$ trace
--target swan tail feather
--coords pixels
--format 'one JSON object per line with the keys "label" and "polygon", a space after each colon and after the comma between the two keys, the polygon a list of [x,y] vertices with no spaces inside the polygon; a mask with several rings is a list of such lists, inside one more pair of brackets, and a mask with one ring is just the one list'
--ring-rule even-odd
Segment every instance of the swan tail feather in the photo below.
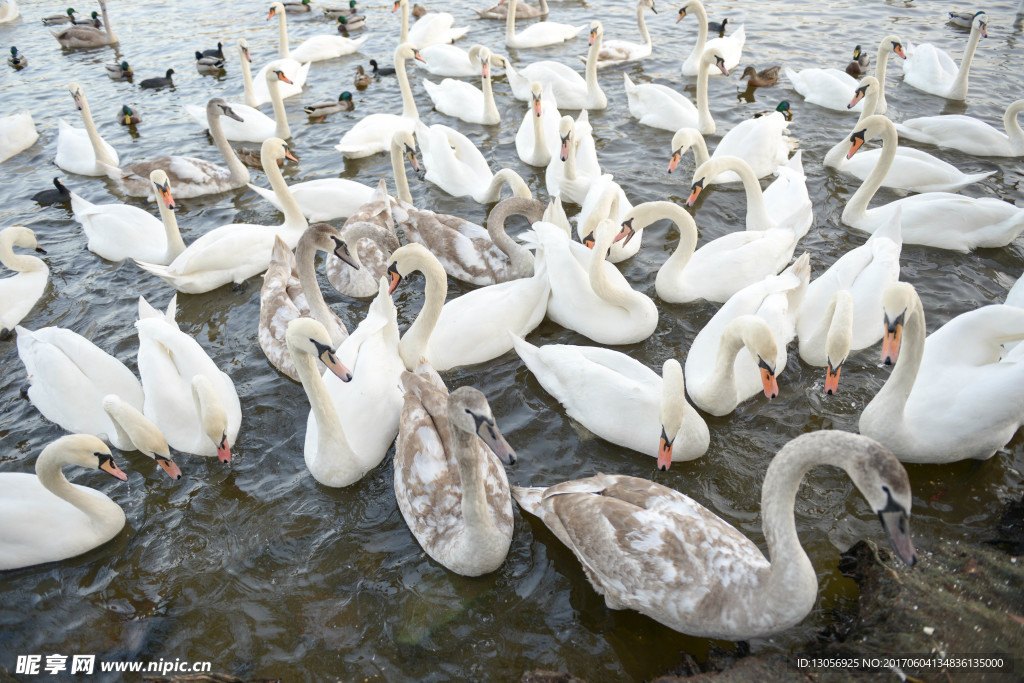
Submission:
{"label": "swan tail feather", "polygon": [[523,510],[537,516],[542,516],[543,513],[541,509],[545,488],[541,487],[522,487],[514,486],[510,488],[512,496]]}

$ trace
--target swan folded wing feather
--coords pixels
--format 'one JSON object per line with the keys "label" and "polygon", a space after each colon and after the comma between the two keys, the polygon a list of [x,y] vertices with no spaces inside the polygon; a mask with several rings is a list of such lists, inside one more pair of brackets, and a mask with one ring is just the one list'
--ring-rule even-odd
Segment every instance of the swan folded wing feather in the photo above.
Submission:
{"label": "swan folded wing feather", "polygon": [[447,115],[459,118],[465,117],[468,112],[483,112],[484,104],[484,95],[479,89],[469,83],[451,78],[446,78],[438,85],[427,79],[423,79],[423,84],[434,104],[436,110]]}

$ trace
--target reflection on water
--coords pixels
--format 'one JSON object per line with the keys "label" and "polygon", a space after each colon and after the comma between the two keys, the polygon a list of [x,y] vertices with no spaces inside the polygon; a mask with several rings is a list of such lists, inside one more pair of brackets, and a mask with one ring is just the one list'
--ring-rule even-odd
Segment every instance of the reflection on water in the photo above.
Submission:
{"label": "reflection on water", "polygon": [[[308,408],[302,388],[273,371],[256,344],[260,278],[240,288],[178,298],[179,322],[233,378],[243,402],[243,424],[231,466],[180,455],[184,478],[175,484],[137,453],[118,456],[130,473],[128,485],[80,472],[73,479],[109,493],[127,511],[128,527],[110,545],[65,563],[7,573],[0,579],[0,666],[12,667],[15,654],[97,652],[102,658],[203,660],[240,676],[448,679],[510,678],[531,667],[567,670],[589,680],[653,677],[677,664],[681,650],[702,658],[710,643],[671,632],[638,613],[609,611],[587,582],[575,558],[540,523],[517,512],[512,550],[499,572],[475,580],[452,575],[423,555],[395,507],[389,461],[352,487],[337,491],[319,486],[306,471],[301,452]],[[181,107],[217,95],[241,101],[238,60],[229,53],[226,77],[203,77],[195,71],[193,52],[246,37],[258,67],[276,55],[276,27],[262,1],[165,6],[111,1],[108,9],[121,42],[117,49],[62,51],[37,20],[54,7],[25,1],[22,21],[0,27],[3,46],[15,44],[31,61],[24,71],[4,70],[0,87],[7,110],[29,106],[40,130],[40,142],[0,167],[0,226],[23,223],[35,229],[51,269],[51,287],[24,325],[70,327],[135,368],[137,297],[164,308],[173,291],[132,264],[108,264],[89,252],[66,204],[41,208],[28,197],[51,184],[58,118],[81,125],[64,85],[75,79],[86,89],[99,129],[127,163],[171,152],[217,160],[216,149]],[[450,387],[473,384],[485,392],[504,432],[521,457],[509,476],[516,485],[543,485],[605,471],[647,477],[684,491],[762,544],[758,489],[769,459],[787,440],[821,427],[855,430],[860,411],[889,375],[872,348],[849,358],[839,397],[822,396],[823,371],[801,364],[793,346],[778,400],[753,399],[725,418],[711,418],[712,450],[699,460],[656,473],[655,462],[604,443],[570,420],[513,355],[446,375]],[[956,2],[847,2],[712,3],[711,14],[747,28],[745,64],[844,67],[854,44],[871,45],[889,28],[911,43],[933,42],[959,59],[966,37],[944,21]],[[610,108],[590,114],[602,163],[634,201],[686,199],[692,163],[688,157],[673,176],[665,173],[672,133],[638,126],[628,115],[620,75],[681,87],[693,99],[693,82],[679,83],[679,65],[697,35],[694,23],[665,10],[647,20],[656,45],[651,60],[601,72]],[[397,80],[384,79],[353,95],[357,108],[310,126],[300,107],[351,88],[356,65],[372,57],[390,65],[399,23],[387,2],[361,2],[372,35],[360,55],[313,64],[305,93],[286,102],[300,166],[284,168],[289,181],[341,175],[372,184],[391,171],[385,156],[345,161],[332,147],[351,124],[367,113],[399,109]],[[785,84],[745,92],[738,71],[710,84],[711,107],[722,134],[753,113],[790,100],[815,209],[814,227],[799,247],[810,252],[815,275],[867,237],[841,226],[839,215],[857,183],[819,165],[825,151],[854,124],[852,116],[807,105]],[[860,538],[884,536],[871,512],[844,476],[824,468],[808,475],[795,508],[801,538],[819,573],[821,597],[805,622],[752,648],[786,650],[832,620],[832,610],[854,608],[855,586],[836,572],[838,553]],[[914,488],[914,540],[924,551],[938,538],[984,539],[1003,498],[1020,491],[1024,444],[1018,437],[1006,452],[983,464],[908,467]],[[919,287],[931,331],[956,314],[1002,298],[1024,266],[1020,244],[963,255],[916,247],[903,249],[903,277]],[[965,112],[999,126],[1005,106],[1024,92],[1015,2],[988,5],[990,38],[983,40],[972,68],[968,105],[947,102],[903,86],[893,64],[888,99],[895,118]],[[0,470],[30,471],[35,455],[61,432],[18,395],[26,380],[13,342],[0,343]],[[451,124],[468,133],[495,167],[513,166],[543,198],[543,172],[521,165],[513,138],[524,110],[499,75],[494,86],[503,125],[486,127],[457,123],[431,110],[418,70],[412,70],[415,97],[426,122]],[[623,349],[658,370],[669,355],[680,359],[717,305],[659,303],[660,327],[649,340]],[[249,191],[179,202],[178,219],[187,243],[214,226],[240,221],[277,223],[280,215]],[[704,242],[742,226],[746,203],[739,187],[716,186],[702,193],[695,215]],[[600,17],[608,37],[638,39],[631,3],[551,1],[552,19],[575,24]],[[1001,171],[963,193],[1021,202],[1019,162],[938,152],[966,172]],[[677,243],[677,231],[664,221],[646,230],[642,252],[621,266],[632,285],[654,297],[653,275]],[[416,203],[483,222],[487,209],[411,179]],[[151,92],[106,77],[102,64],[126,58],[140,79],[176,68],[175,88]],[[474,40],[501,47],[503,23],[480,21],[462,0],[447,7]],[[335,28],[317,9],[289,19],[292,44]],[[556,59],[577,66],[585,39],[561,47],[517,51],[514,60]],[[108,180],[70,176],[67,185],[90,201],[109,202],[118,198]],[[368,307],[334,294],[323,279],[326,297],[351,330]],[[535,343],[589,343],[547,321],[530,338]],[[397,295],[404,328],[418,310],[423,297],[417,284]],[[115,122],[123,103],[137,109],[144,119],[133,132]],[[876,204],[901,196],[883,189]],[[453,281],[451,297],[468,290]]]}

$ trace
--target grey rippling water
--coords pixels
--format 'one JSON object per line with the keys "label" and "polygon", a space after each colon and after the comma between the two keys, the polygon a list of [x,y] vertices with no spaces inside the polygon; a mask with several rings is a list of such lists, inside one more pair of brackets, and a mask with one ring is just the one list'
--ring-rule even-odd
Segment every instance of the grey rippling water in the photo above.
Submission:
{"label": "grey rippling water", "polygon": [[[229,288],[179,299],[179,322],[233,378],[243,402],[243,426],[231,466],[180,455],[185,478],[174,484],[137,455],[119,456],[130,469],[128,485],[77,472],[72,478],[110,494],[128,513],[128,527],[112,543],[71,561],[7,573],[0,577],[0,666],[12,667],[17,653],[91,653],[111,658],[209,660],[217,671],[300,679],[384,677],[426,680],[511,678],[532,667],[567,670],[592,681],[651,677],[676,665],[681,650],[702,658],[711,642],[677,634],[634,612],[608,610],[586,581],[577,561],[546,529],[517,511],[513,547],[500,571],[472,581],[449,573],[421,553],[395,506],[390,459],[353,487],[335,491],[316,484],[304,467],[301,449],[308,407],[301,387],[273,371],[256,344],[260,278],[252,278],[240,293]],[[81,230],[64,207],[40,208],[27,198],[59,172],[53,165],[58,118],[81,125],[65,86],[72,79],[84,85],[101,132],[126,161],[172,152],[216,159],[216,151],[180,106],[222,93],[235,100],[242,94],[237,60],[229,57],[227,77],[199,76],[192,65],[192,52],[246,36],[258,66],[275,55],[277,35],[266,2],[111,2],[108,7],[121,42],[117,49],[62,51],[38,19],[61,9],[55,3],[23,2],[21,21],[0,26],[0,45],[16,45],[30,60],[29,69],[0,71],[3,113],[29,106],[42,133],[38,144],[0,166],[0,225],[29,224],[48,251],[52,287],[23,323],[30,328],[61,324],[85,335],[135,369],[136,298],[141,295],[162,308],[173,291],[131,264],[109,264],[87,251]],[[510,476],[515,483],[541,485],[605,471],[652,478],[689,494],[761,544],[758,490],[771,455],[797,434],[820,428],[856,429],[858,415],[888,374],[873,348],[850,357],[839,397],[822,396],[823,373],[800,363],[793,347],[775,402],[757,396],[727,417],[709,419],[713,441],[706,457],[656,473],[653,461],[598,441],[569,419],[513,355],[445,376],[452,387],[471,383],[486,392],[501,427],[521,456]],[[945,13],[961,2],[709,2],[709,15],[747,26],[743,65],[844,66],[855,44],[871,45],[890,28],[912,42],[933,42],[959,57],[967,33],[945,24]],[[591,115],[602,165],[621,182],[632,201],[685,198],[692,161],[667,176],[670,133],[639,126],[627,113],[621,71],[635,80],[679,84],[678,67],[696,37],[695,21],[674,22],[678,4],[658,2],[660,14],[648,18],[655,45],[652,59],[601,73],[610,108]],[[338,175],[373,183],[391,172],[384,156],[347,163],[332,147],[347,128],[367,112],[396,110],[400,98],[393,78],[355,94],[356,110],[310,125],[299,107],[351,88],[355,65],[373,57],[390,64],[399,22],[387,2],[362,2],[372,35],[359,55],[314,64],[305,93],[286,102],[300,164],[285,171],[290,181]],[[784,98],[791,101],[815,211],[814,226],[799,247],[810,252],[815,275],[867,237],[841,226],[839,216],[857,182],[821,167],[822,154],[853,124],[852,116],[808,105],[784,84],[757,90],[755,103],[744,102],[735,74],[711,82],[711,107],[721,132]],[[818,572],[821,595],[807,620],[778,636],[752,643],[754,650],[785,650],[809,638],[855,600],[855,587],[835,569],[839,552],[861,537],[883,538],[874,516],[843,474],[819,469],[808,475],[795,508],[800,536]],[[923,550],[939,539],[983,539],[1005,497],[1020,494],[1024,441],[1017,437],[1006,452],[984,463],[908,467],[914,489],[913,531]],[[1024,266],[1019,240],[1008,247],[965,255],[911,246],[903,249],[903,276],[921,292],[930,331],[963,311],[1001,300]],[[1012,1],[987,4],[990,31],[972,67],[968,105],[947,102],[902,85],[897,66],[888,81],[892,117],[966,112],[998,125],[1005,105],[1022,95],[1022,26]],[[38,450],[61,433],[18,395],[26,379],[13,342],[0,343],[0,471],[30,471]],[[524,109],[499,75],[494,88],[504,122],[495,128],[461,124],[433,111],[414,71],[414,94],[425,121],[455,125],[479,145],[494,167],[512,165],[543,198],[543,176],[517,159],[513,139]],[[624,349],[655,369],[670,355],[683,359],[693,337],[718,307],[706,304],[666,305],[659,301],[660,325],[650,340]],[[210,227],[234,221],[278,222],[278,213],[249,191],[180,202],[178,216],[187,243]],[[577,24],[600,17],[609,36],[637,39],[632,2],[551,0],[552,19]],[[1020,160],[977,159],[953,151],[939,153],[965,171],[999,171],[963,193],[1022,202]],[[741,226],[746,204],[738,187],[716,187],[695,212],[703,242]],[[622,266],[630,282],[653,297],[653,275],[675,245],[676,231],[663,222],[648,230],[641,253]],[[102,63],[127,57],[140,79],[176,69],[174,90],[148,91],[106,78]],[[412,181],[417,204],[483,221],[488,207],[446,196],[433,186]],[[473,30],[463,42],[502,46],[503,24],[477,20],[464,0],[441,7]],[[583,37],[563,47],[513,52],[514,63],[552,58],[575,65],[586,44]],[[289,18],[292,42],[334,29],[317,10]],[[91,201],[120,200],[107,180],[70,176],[67,184]],[[367,307],[333,294],[324,279],[326,296],[351,329]],[[144,118],[135,138],[114,121],[122,103],[137,106]],[[546,321],[531,338],[535,342],[588,342]],[[417,284],[397,296],[404,326],[420,307]],[[899,196],[882,190],[876,202]],[[451,297],[466,290],[453,282]]]}

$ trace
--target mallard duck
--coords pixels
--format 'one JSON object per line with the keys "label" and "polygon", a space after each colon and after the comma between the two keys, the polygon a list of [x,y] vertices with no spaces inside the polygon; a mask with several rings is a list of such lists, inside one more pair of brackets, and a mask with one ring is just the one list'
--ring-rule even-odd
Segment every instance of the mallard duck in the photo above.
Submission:
{"label": "mallard duck", "polygon": [[59,202],[70,202],[71,198],[71,193],[63,184],[58,177],[54,177],[53,182],[56,189],[49,189],[38,192],[30,198],[40,204],[51,204]]}
{"label": "mallard duck", "polygon": [[792,121],[793,115],[788,101],[782,100],[774,110],[767,110],[755,113],[752,118],[758,118],[777,112],[782,113],[786,121]]}
{"label": "mallard duck", "polygon": [[354,81],[355,87],[359,90],[365,90],[372,82],[372,77],[365,73],[364,69],[360,64],[357,68],[357,72]]}
{"label": "mallard duck", "polygon": [[870,56],[866,53],[862,52],[860,44],[855,47],[852,59],[846,67],[845,72],[854,78],[858,78],[865,73],[870,65]]}
{"label": "mallard duck", "polygon": [[744,69],[743,73],[740,77],[740,79],[748,78],[748,87],[772,86],[776,84],[781,70],[781,66],[772,66],[757,72],[753,66],[749,66]]}
{"label": "mallard duck", "polygon": [[949,12],[948,15],[949,16],[948,23],[952,24],[959,27],[967,28],[971,28],[975,14],[974,12]]}
{"label": "mallard duck", "polygon": [[304,12],[310,12],[312,8],[311,5],[311,0],[301,0],[301,2],[284,2],[282,3],[287,13]]}
{"label": "mallard duck", "polygon": [[122,61],[119,63],[112,63],[104,65],[107,75],[114,80],[126,80],[131,81],[133,77],[133,71],[127,61]]}
{"label": "mallard duck", "polygon": [[91,26],[98,29],[102,27],[102,22],[99,13],[95,11],[92,11],[88,19],[82,20],[77,20],[72,15],[72,24],[80,26]]}
{"label": "mallard duck", "polygon": [[212,56],[205,56],[199,51],[195,52],[197,71],[204,73],[220,73],[225,71],[224,64],[224,60],[220,58]]}
{"label": "mallard duck", "polygon": [[329,18],[336,18],[340,16],[356,16],[358,11],[356,8],[357,3],[356,0],[350,0],[348,7],[343,8],[329,7],[324,8],[325,15]]}
{"label": "mallard duck", "polygon": [[379,67],[377,62],[372,58],[369,62],[374,77],[389,76],[395,75],[396,71],[394,67]]}
{"label": "mallard duck", "polygon": [[327,101],[315,103],[303,108],[303,111],[311,117],[322,121],[329,114],[336,113],[342,111],[350,111],[354,109],[354,104],[350,91],[344,91],[340,95],[337,101]]}
{"label": "mallard duck", "polygon": [[42,18],[42,23],[47,26],[52,25],[57,25],[67,23],[74,23],[74,16],[75,10],[72,8],[68,8],[64,14],[53,15]]}
{"label": "mallard duck", "polygon": [[7,60],[8,64],[16,70],[22,69],[28,65],[27,58],[20,54],[15,46],[10,47],[10,55]]}
{"label": "mallard duck", "polygon": [[145,88],[158,88],[166,86],[173,86],[172,75],[176,72],[172,69],[167,69],[164,77],[157,77],[146,79],[140,82],[140,87]]}
{"label": "mallard duck", "polygon": [[136,125],[142,121],[141,116],[133,109],[127,105],[123,105],[120,110],[117,116],[117,120],[123,125]]}
{"label": "mallard duck", "polygon": [[337,28],[340,33],[346,33],[350,30],[359,30],[365,28],[365,17],[354,17],[339,16],[337,19],[338,23]]}
{"label": "mallard duck", "polygon": [[418,19],[423,16],[427,14],[427,9],[417,4],[414,4],[411,10],[413,16]]}
{"label": "mallard duck", "polygon": [[222,41],[217,43],[217,48],[204,50],[199,53],[204,57],[214,57],[224,60],[225,56],[222,49],[223,45]]}

